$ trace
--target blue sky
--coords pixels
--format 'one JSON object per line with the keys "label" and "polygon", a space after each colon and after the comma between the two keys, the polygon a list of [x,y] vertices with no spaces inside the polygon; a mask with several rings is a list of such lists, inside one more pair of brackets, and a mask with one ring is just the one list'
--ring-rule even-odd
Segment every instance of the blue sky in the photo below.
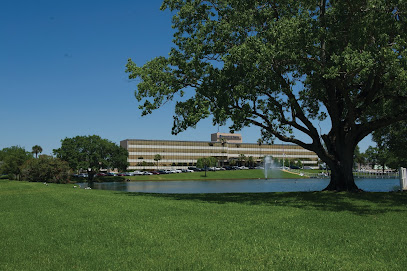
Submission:
{"label": "blue sky", "polygon": [[[128,79],[125,68],[128,57],[140,65],[157,56],[168,54],[172,41],[171,15],[169,11],[159,11],[162,0],[138,1],[86,1],[3,0],[0,5],[0,124],[0,149],[16,145],[22,146],[29,150],[35,145],[42,146],[44,154],[52,154],[52,149],[58,148],[62,139],[79,135],[99,135],[116,143],[130,138],[145,139],[195,140],[209,141],[211,132],[228,132],[228,127],[213,127],[210,120],[202,120],[195,129],[190,129],[176,136],[171,135],[173,104],[166,105],[149,116],[141,117],[134,94],[136,83]],[[241,131],[244,143],[256,142],[260,135],[259,128],[251,127]],[[360,144],[362,151],[371,143],[368,138]]]}

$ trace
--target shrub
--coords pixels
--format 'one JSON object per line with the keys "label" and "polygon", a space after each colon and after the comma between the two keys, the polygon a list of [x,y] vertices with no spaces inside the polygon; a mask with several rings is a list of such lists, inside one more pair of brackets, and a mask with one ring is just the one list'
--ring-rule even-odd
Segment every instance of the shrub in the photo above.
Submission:
{"label": "shrub", "polygon": [[32,159],[27,161],[21,168],[22,178],[25,180],[35,182],[43,182],[64,183],[68,183],[70,174],[70,169],[68,163],[57,158],[49,156],[41,156],[37,159]]}

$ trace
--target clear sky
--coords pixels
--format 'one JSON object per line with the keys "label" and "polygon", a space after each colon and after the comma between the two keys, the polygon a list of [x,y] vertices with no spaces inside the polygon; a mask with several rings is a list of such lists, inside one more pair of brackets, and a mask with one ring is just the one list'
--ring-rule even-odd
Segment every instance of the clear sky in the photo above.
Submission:
{"label": "clear sky", "polygon": [[[110,1],[70,0],[53,1],[49,0],[1,0],[0,8],[0,149],[16,145],[24,147],[30,152],[33,145],[40,145],[43,149],[43,154],[52,154],[52,150],[59,147],[62,139],[79,135],[91,135],[95,134],[119,144],[123,139],[156,139],[209,141],[211,132],[228,132],[228,127],[213,127],[210,119],[201,121],[195,129],[190,129],[176,136],[171,135],[173,104],[167,104],[161,109],[146,117],[141,117],[134,94],[136,83],[128,79],[125,68],[128,57],[140,65],[157,56],[168,54],[172,40],[171,15],[169,11],[159,11],[162,0],[137,1],[123,0]],[[251,127],[240,131],[245,143],[255,143],[260,136],[259,128]],[[367,138],[360,145],[363,152],[371,142]]]}

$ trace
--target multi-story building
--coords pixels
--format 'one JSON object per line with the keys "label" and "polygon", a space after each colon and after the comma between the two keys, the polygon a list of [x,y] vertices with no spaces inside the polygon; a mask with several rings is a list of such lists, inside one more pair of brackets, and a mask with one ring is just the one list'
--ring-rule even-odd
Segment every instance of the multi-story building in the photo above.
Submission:
{"label": "multi-story building", "polygon": [[219,166],[228,165],[231,160],[239,161],[243,157],[247,158],[251,157],[254,162],[258,164],[262,163],[265,156],[270,156],[277,159],[282,159],[294,161],[301,161],[304,166],[317,167],[318,158],[316,154],[299,146],[290,144],[272,144],[242,143],[242,138],[240,134],[225,134],[217,133],[211,135],[212,141],[189,141],[155,140],[127,139],[120,142],[121,146],[128,150],[129,154],[128,161],[130,165],[128,169],[164,169],[185,168],[195,166],[199,158],[208,157],[213,157],[217,158],[219,162]]}

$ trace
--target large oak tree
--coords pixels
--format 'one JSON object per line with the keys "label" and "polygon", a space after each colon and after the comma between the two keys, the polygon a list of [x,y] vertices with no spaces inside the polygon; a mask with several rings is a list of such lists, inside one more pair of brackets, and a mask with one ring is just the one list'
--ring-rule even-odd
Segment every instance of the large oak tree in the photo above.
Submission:
{"label": "large oak tree", "polygon": [[129,165],[127,161],[128,157],[128,151],[125,149],[106,139],[102,139],[100,136],[94,135],[89,136],[78,136],[61,140],[61,148],[52,150],[55,156],[60,159],[67,162],[71,168],[78,171],[81,170],[88,170],[88,180],[92,181],[95,174],[102,168],[117,168],[120,170],[125,170]]}
{"label": "large oak tree", "polygon": [[[375,130],[407,118],[407,0],[277,0],[273,1],[257,0],[183,0],[165,0],[161,8],[173,11],[174,45],[167,57],[157,57],[139,67],[130,58],[127,64],[127,71],[130,79],[138,79],[136,97],[141,102],[142,115],[149,114],[169,100],[177,99],[172,133],[176,134],[196,124],[202,119],[212,115],[214,124],[223,124],[228,120],[232,121],[231,130],[238,130],[245,126],[256,125],[261,128],[265,137],[275,137],[283,141],[297,144],[316,153],[332,170],[331,180],[326,190],[357,190],[352,173],[354,151],[359,141]],[[317,122],[325,119],[331,124],[329,132],[322,133]],[[293,135],[299,132],[307,135],[308,140],[301,140]]]}

